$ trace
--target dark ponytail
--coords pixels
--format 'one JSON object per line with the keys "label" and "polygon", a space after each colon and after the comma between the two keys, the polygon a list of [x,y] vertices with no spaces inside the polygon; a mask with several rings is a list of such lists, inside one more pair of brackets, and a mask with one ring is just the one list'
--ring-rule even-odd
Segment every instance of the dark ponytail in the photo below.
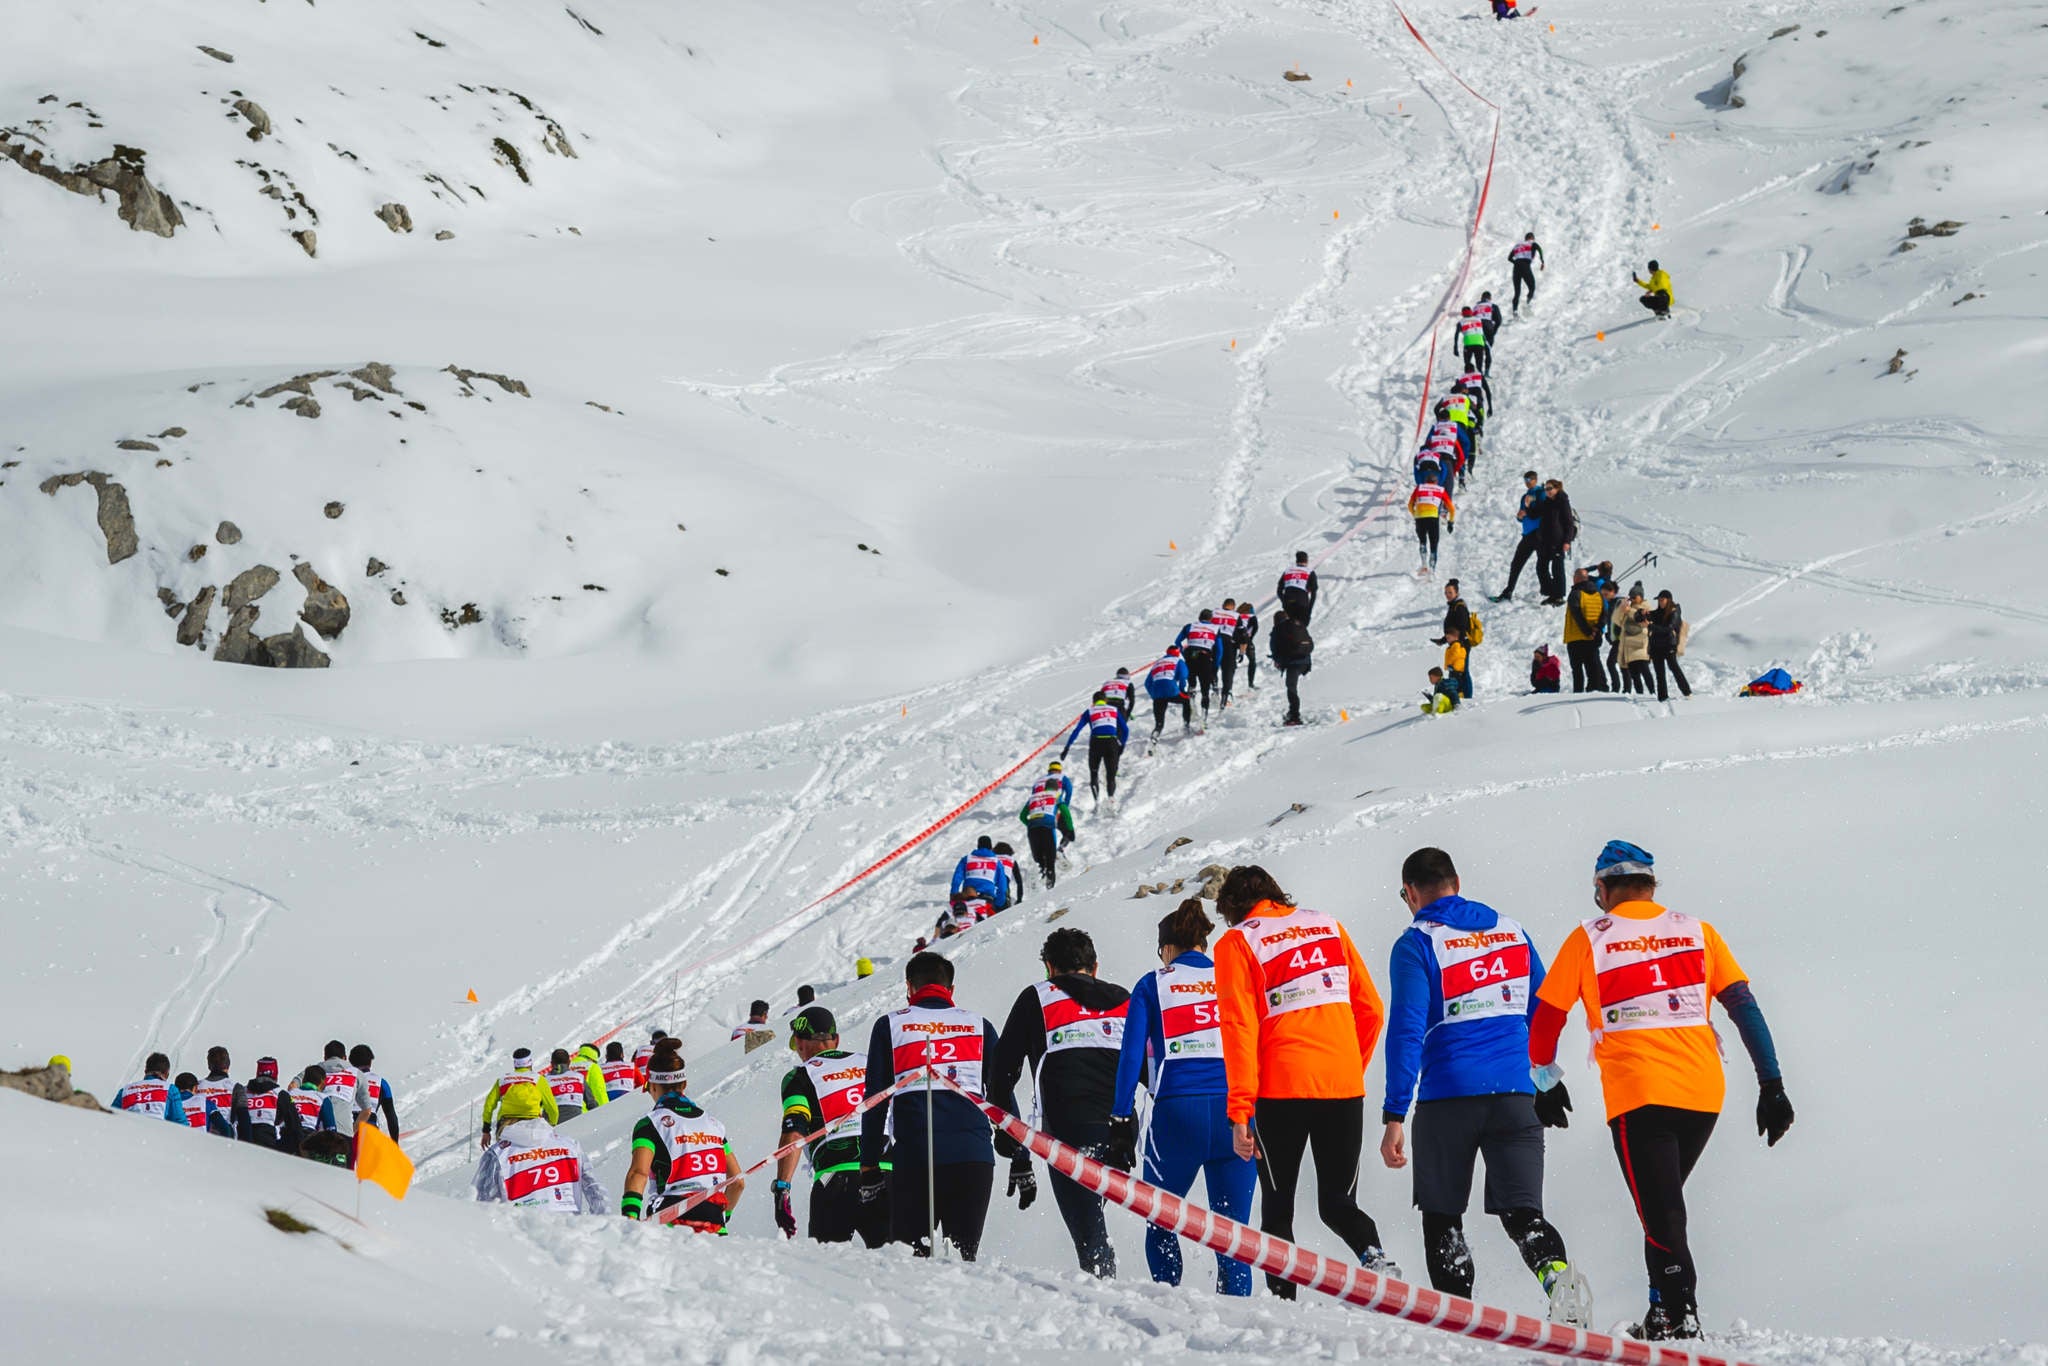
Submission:
{"label": "dark ponytail", "polygon": [[1164,947],[1171,946],[1178,950],[1201,950],[1206,948],[1213,925],[1205,913],[1200,899],[1191,897],[1183,901],[1175,911],[1162,918],[1158,924],[1159,946]]}
{"label": "dark ponytail", "polygon": [[1217,898],[1219,914],[1227,925],[1235,926],[1263,901],[1292,908],[1296,903],[1264,868],[1257,865],[1241,865],[1231,869],[1225,878]]}

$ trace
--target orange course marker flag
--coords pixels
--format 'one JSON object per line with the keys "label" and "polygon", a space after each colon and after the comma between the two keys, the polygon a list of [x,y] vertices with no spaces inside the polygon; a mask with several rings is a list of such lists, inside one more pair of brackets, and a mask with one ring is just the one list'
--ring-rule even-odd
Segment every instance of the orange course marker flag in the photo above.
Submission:
{"label": "orange course marker flag", "polygon": [[468,990],[466,997],[466,1003],[478,1003],[479,999],[475,990],[472,988]]}
{"label": "orange course marker flag", "polygon": [[1340,721],[1348,722],[1350,718],[1347,710],[1340,709]]}
{"label": "orange course marker flag", "polygon": [[1595,335],[1597,341],[1604,341],[1605,337],[1604,331],[1597,331]]}
{"label": "orange course marker flag", "polygon": [[1033,45],[1039,45],[1040,43],[1039,35],[1034,35],[1033,40],[1032,38]]}
{"label": "orange course marker flag", "polygon": [[1177,551],[1177,542],[1170,540],[1169,543],[1169,547],[1171,551]]}
{"label": "orange course marker flag", "polygon": [[1650,226],[1652,231],[1657,231],[1661,230],[1661,223],[1654,223]]}
{"label": "orange course marker flag", "polygon": [[395,1200],[403,1200],[408,1192],[415,1170],[413,1162],[405,1155],[396,1142],[368,1122],[356,1125],[355,1136],[354,1171],[359,1182],[371,1182],[386,1190]]}

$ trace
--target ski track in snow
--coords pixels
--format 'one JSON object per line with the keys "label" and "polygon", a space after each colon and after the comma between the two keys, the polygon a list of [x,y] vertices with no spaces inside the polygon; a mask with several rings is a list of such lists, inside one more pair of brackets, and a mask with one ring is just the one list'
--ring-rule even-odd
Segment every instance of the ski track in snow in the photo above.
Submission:
{"label": "ski track in snow", "polygon": [[[990,298],[990,311],[910,331],[873,334],[845,352],[779,367],[757,384],[682,383],[757,419],[860,445],[881,375],[938,357],[1073,356],[1072,384],[1162,404],[1121,376],[1127,363],[1214,338],[1155,338],[1117,325],[1153,305],[1231,281],[1237,263],[1204,241],[1237,220],[1379,177],[1234,362],[1227,435],[1206,532],[1152,581],[1115,591],[1096,622],[1002,680],[976,678],[716,739],[669,746],[440,745],[341,735],[320,742],[221,737],[200,719],[112,705],[0,699],[0,744],[93,758],[73,772],[0,772],[0,805],[108,815],[189,808],[257,828],[303,823],[386,838],[506,840],[543,829],[652,830],[736,817],[759,827],[646,906],[618,909],[619,932],[577,961],[504,994],[458,1024],[444,1056],[406,1078],[409,1102],[429,1113],[478,1089],[508,1025],[602,984],[564,1035],[647,1017],[681,966],[723,954],[689,976],[686,1010],[704,1014],[784,944],[809,937],[799,974],[862,942],[908,941],[930,918],[924,886],[950,854],[923,849],[844,896],[758,939],[748,929],[795,887],[829,886],[922,826],[950,797],[931,793],[906,814],[867,826],[852,850],[820,831],[825,817],[869,808],[909,764],[935,758],[944,773],[984,775],[1041,740],[1060,715],[1037,700],[1089,663],[1140,665],[1197,602],[1266,581],[1276,547],[1246,541],[1264,498],[1285,521],[1332,536],[1363,512],[1373,524],[1324,569],[1324,658],[1387,650],[1434,608],[1434,587],[1402,572],[1414,550],[1398,508],[1433,301],[1457,269],[1488,117],[1374,4],[1304,3],[1283,8],[1348,34],[1424,91],[1430,118],[1364,117],[1353,131],[1335,131],[1335,100],[1282,102],[1267,88],[1229,78],[1263,108],[1210,121],[1265,148],[1253,165],[1159,165],[1154,176],[1076,198],[1061,181],[1087,151],[1186,122],[1157,83],[1188,78],[1179,61],[1269,21],[1237,5],[1211,4],[1163,33],[1135,38],[1113,5],[1059,73],[969,71],[954,99],[993,135],[935,147],[936,185],[854,204],[854,221],[894,235],[906,259]],[[1558,55],[1541,35],[1421,18],[1434,43],[1477,87],[1511,111],[1473,289],[1492,283],[1504,245],[1528,225],[1571,249],[1553,253],[1538,306],[1503,330],[1498,417],[1440,572],[1459,575],[1467,545],[1502,545],[1516,469],[1532,464],[1565,476],[1666,460],[1793,362],[1912,314],[1932,291],[1866,324],[1804,305],[1798,296],[1811,249],[1787,252],[1766,303],[1803,334],[1798,345],[1677,326],[1652,349],[1685,354],[1695,367],[1628,433],[1565,396],[1614,358],[1578,343],[1614,313],[1607,264],[1627,257],[1653,222],[1663,143],[1635,110],[1680,68],[1728,50],[1721,29],[1648,62],[1599,68]],[[1116,814],[1090,830],[1092,864],[1140,853],[1211,800],[1199,780],[1254,770],[1297,738],[1265,727],[1252,697],[1214,720],[1211,742],[1131,764]],[[1589,508],[1586,522],[1654,536],[1667,552],[1754,570],[1758,583],[1694,620],[1700,631],[1803,579],[1854,592],[2048,619],[2034,609],[1848,576],[1837,565],[1916,540],[2038,517],[2048,498],[2039,497],[1791,566],[1727,551],[1641,519]],[[1305,333],[1342,327],[1354,359],[1323,379],[1352,410],[1360,452],[1307,479],[1271,460],[1275,370]],[[563,804],[509,814],[475,800],[506,784],[770,770],[796,752],[818,756],[797,789],[637,805]],[[143,1051],[185,1010],[173,1042],[186,1044],[277,902],[223,878],[126,857],[141,869],[211,888],[212,933],[192,971],[156,1009]],[[1440,262],[1390,299],[1349,299],[1352,256],[1391,223],[1427,226],[1441,236]],[[1042,264],[1069,247],[1116,250],[1158,265],[1133,284]],[[1142,119],[1116,122],[1063,95],[1076,74],[1136,99]],[[461,1148],[464,1106],[429,1125],[430,1168]],[[1697,221],[1797,187],[1824,161],[1690,216]],[[232,954],[211,970],[230,929],[223,897],[255,899]],[[321,778],[194,787],[193,774],[224,780],[318,766]],[[180,780],[133,781],[123,760],[175,765]],[[902,706],[930,719],[909,741],[888,725]],[[39,834],[92,846],[84,818]],[[1035,928],[1021,917],[983,930],[982,943]],[[1825,15],[1825,5],[1764,5],[1755,14]],[[1283,850],[1302,838],[1282,829],[1243,848]],[[1537,787],[1619,776],[1620,770],[1528,780]],[[971,441],[973,428],[931,421],[933,438]],[[1500,784],[1429,799],[1434,804],[1518,788]],[[1371,824],[1390,809],[1373,805],[1348,818]],[[1989,447],[1984,435],[1955,429],[1949,439]]]}

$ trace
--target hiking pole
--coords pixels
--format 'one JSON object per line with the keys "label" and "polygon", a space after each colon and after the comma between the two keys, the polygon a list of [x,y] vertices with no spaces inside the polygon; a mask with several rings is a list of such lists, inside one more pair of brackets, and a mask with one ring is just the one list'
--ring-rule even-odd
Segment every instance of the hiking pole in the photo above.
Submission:
{"label": "hiking pole", "polygon": [[932,1059],[934,1055],[934,1044],[928,1040],[926,1046],[925,1092],[927,1104],[927,1127],[925,1136],[927,1152],[927,1200],[928,1254],[934,1258],[938,1256],[936,1233],[935,1158],[935,1133]]}

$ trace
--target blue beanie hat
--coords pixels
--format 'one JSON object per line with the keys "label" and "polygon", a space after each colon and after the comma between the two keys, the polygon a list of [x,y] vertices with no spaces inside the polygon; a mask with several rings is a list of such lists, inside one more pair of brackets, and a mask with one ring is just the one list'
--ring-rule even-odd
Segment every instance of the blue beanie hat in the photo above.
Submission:
{"label": "blue beanie hat", "polygon": [[1596,859],[1595,878],[1633,876],[1654,876],[1654,858],[1649,852],[1632,843],[1620,840],[1609,840]]}

